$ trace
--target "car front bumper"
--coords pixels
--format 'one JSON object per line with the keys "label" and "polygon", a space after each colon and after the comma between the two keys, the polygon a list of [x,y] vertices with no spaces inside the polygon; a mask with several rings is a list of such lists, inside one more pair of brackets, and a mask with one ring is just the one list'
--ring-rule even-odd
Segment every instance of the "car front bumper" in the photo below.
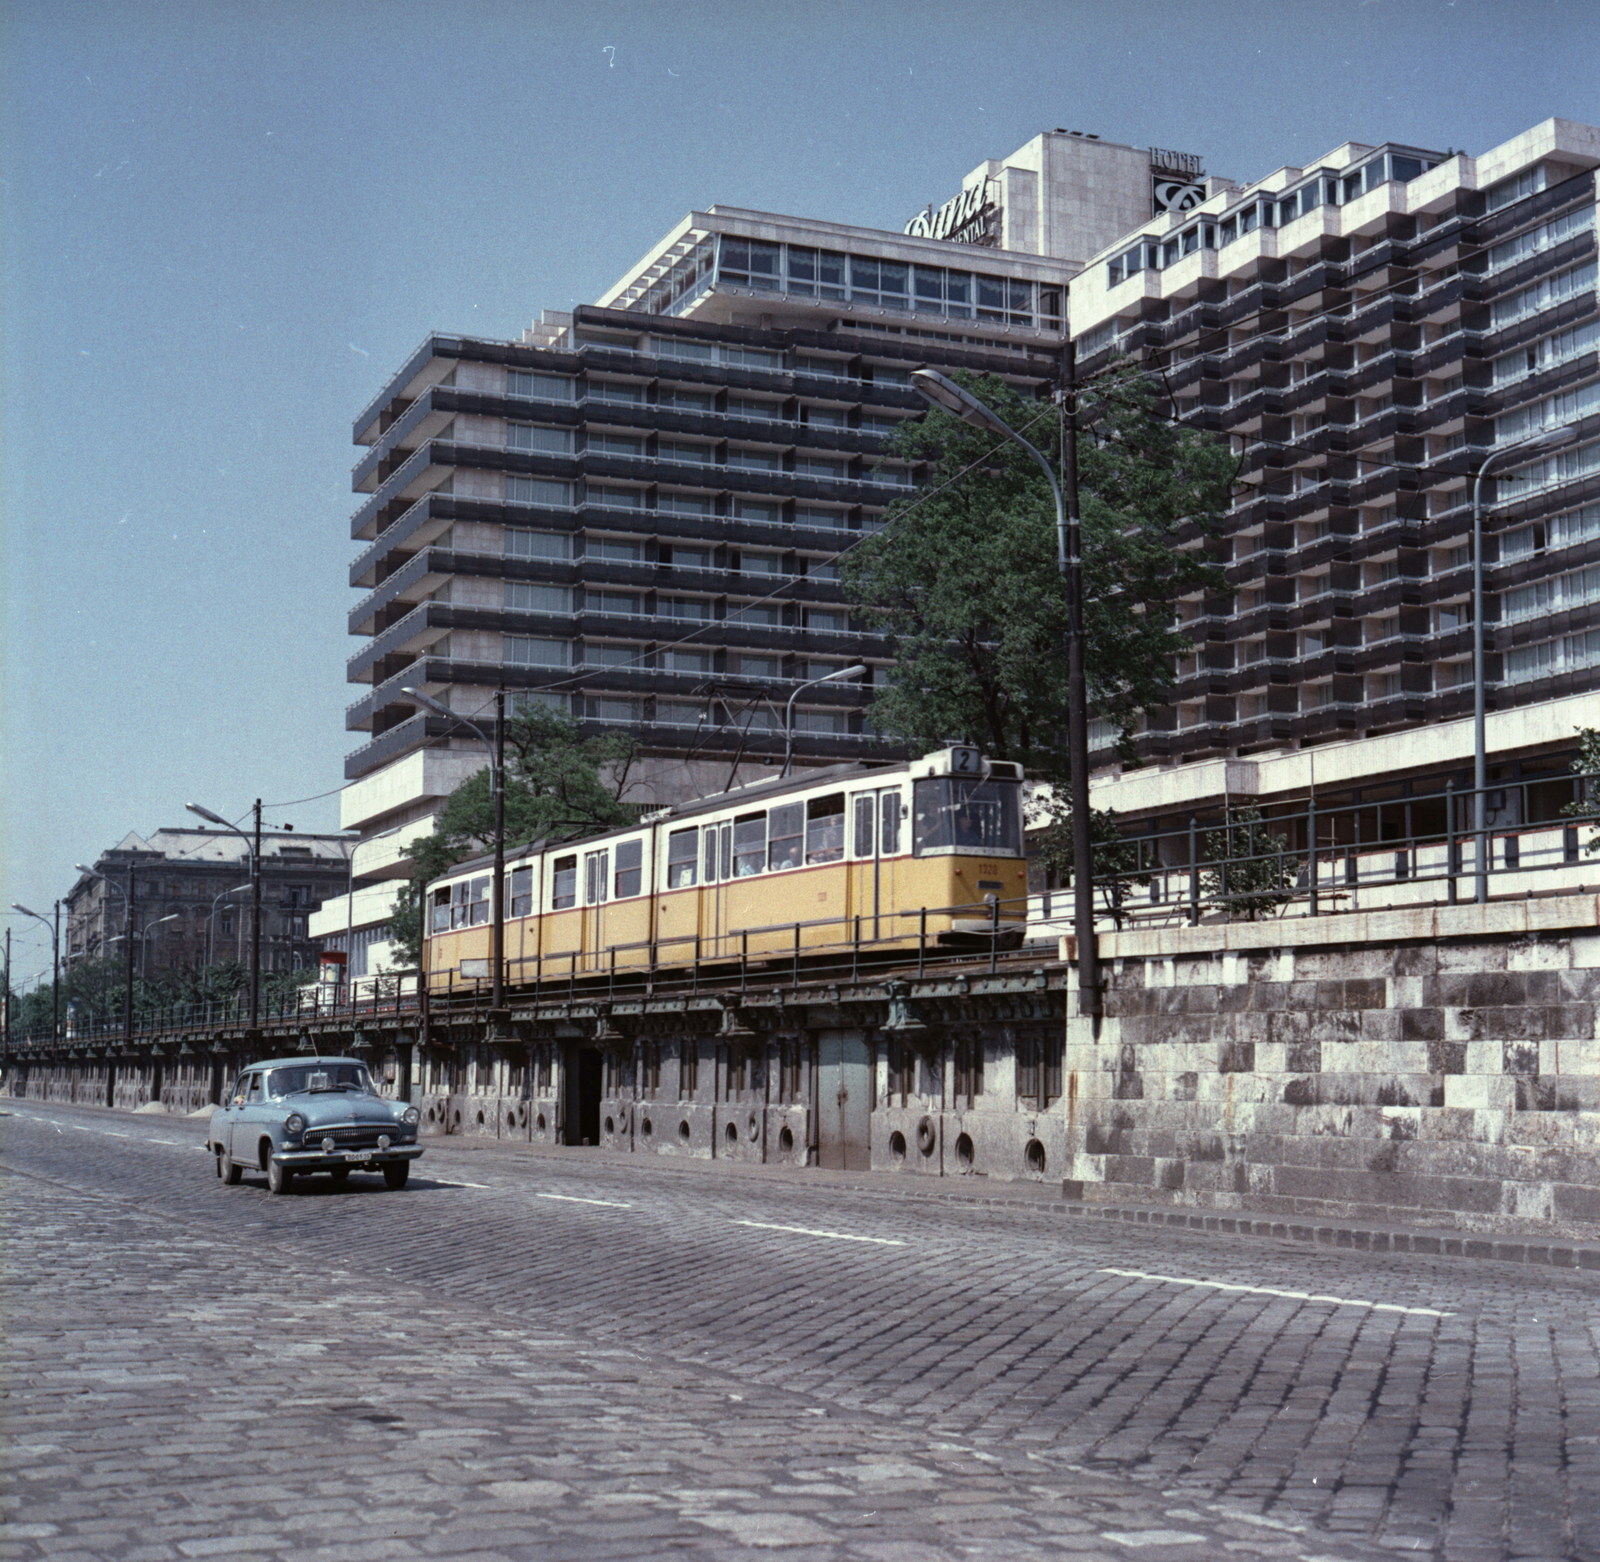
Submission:
{"label": "car front bumper", "polygon": [[271,1159],[290,1171],[299,1172],[329,1171],[341,1167],[375,1166],[418,1159],[423,1153],[423,1146],[399,1144],[386,1148],[355,1149],[329,1152],[320,1149],[280,1149],[273,1152]]}

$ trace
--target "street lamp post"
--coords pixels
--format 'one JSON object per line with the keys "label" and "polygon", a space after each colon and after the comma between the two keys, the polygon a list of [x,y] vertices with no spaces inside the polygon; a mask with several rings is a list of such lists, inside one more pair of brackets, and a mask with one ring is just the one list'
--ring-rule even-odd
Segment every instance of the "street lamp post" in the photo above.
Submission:
{"label": "street lamp post", "polygon": [[148,944],[154,929],[164,923],[180,920],[180,913],[172,913],[147,924],[145,928],[141,930],[140,941],[141,950],[140,959],[140,975],[143,980],[147,974],[147,956]]}
{"label": "street lamp post", "polygon": [[250,879],[252,890],[252,931],[250,997],[250,1027],[253,1031],[258,1026],[260,975],[261,906],[261,870],[260,865],[262,814],[262,802],[258,797],[254,804],[254,841],[221,816],[195,803],[185,804],[189,811],[236,834],[245,842],[250,860]]}
{"label": "street lamp post", "polygon": [[124,1007],[124,1043],[131,1051],[132,1037],[133,946],[131,922],[135,869],[131,860],[128,866],[128,885],[126,889],[99,871],[81,863],[75,865],[77,871],[99,879],[124,898],[124,939],[126,946],[126,961]]}
{"label": "street lamp post", "polygon": [[220,900],[228,896],[251,888],[251,883],[247,883],[226,889],[214,896],[212,909],[208,917],[207,967],[214,965],[215,961],[214,951],[215,917]]}
{"label": "street lamp post", "polygon": [[868,670],[864,664],[855,664],[800,684],[791,694],[786,706],[785,719],[785,757],[780,779],[786,778],[790,770],[792,758],[794,703],[799,694],[806,689],[819,684],[853,679],[863,676]]}
{"label": "street lamp post", "polygon": [[1044,455],[979,399],[937,371],[923,367],[912,372],[912,384],[926,399],[971,425],[1006,437],[1021,445],[1040,466],[1050,485],[1056,511],[1058,570],[1067,582],[1069,620],[1068,637],[1068,754],[1074,862],[1074,923],[1078,948],[1079,1013],[1099,1014],[1102,1005],[1093,901],[1092,856],[1089,813],[1087,711],[1082,600],[1080,532],[1077,496],[1076,421],[1073,348],[1069,341],[1063,355],[1063,390],[1066,398],[1065,501],[1061,485]]}
{"label": "street lamp post", "polygon": [[1472,595],[1474,715],[1474,804],[1475,902],[1481,905],[1488,900],[1488,873],[1486,809],[1486,709],[1485,642],[1483,615],[1482,484],[1492,464],[1512,454],[1528,455],[1561,448],[1577,440],[1577,429],[1568,426],[1544,431],[1493,452],[1480,464],[1473,486],[1472,545],[1473,578]]}
{"label": "street lamp post", "polygon": [[[504,775],[505,691],[503,687],[495,691],[496,729],[493,743],[477,724],[453,711],[441,702],[411,686],[403,686],[401,692],[429,709],[469,728],[485,747],[489,755],[491,791],[494,804],[494,856],[492,890],[491,975],[491,1011],[497,1015],[503,1008],[504,870],[505,825],[504,820]],[[422,909],[423,933],[426,937],[428,911],[425,904]]]}
{"label": "street lamp post", "polygon": [[52,941],[52,1045],[59,1041],[59,921],[60,903],[58,899],[55,903],[54,923],[48,918],[18,903],[12,903],[12,909],[42,922],[51,933]]}

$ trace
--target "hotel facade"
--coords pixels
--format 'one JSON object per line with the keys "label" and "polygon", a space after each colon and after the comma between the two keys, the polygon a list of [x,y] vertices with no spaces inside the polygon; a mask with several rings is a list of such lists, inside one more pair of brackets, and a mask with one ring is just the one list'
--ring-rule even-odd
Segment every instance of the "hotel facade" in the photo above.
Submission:
{"label": "hotel facade", "polygon": [[[1176,417],[1229,439],[1240,456],[1242,496],[1209,541],[1232,589],[1181,604],[1194,653],[1176,669],[1171,705],[1147,713],[1135,740],[1144,767],[1123,775],[1099,726],[1097,804],[1151,820],[1282,785],[1314,790],[1321,773],[1435,791],[1471,758],[1471,499],[1476,472],[1503,450],[1484,486],[1489,743],[1502,778],[1559,771],[1578,723],[1600,724],[1600,369],[1597,365],[1595,212],[1600,130],[1553,119],[1482,155],[1355,142],[1245,186],[1206,176],[1198,157],[1056,130],[972,171],[954,197],[913,217],[900,234],[720,207],[690,214],[594,305],[544,317],[514,342],[438,336],[427,340],[355,420],[356,655],[343,824],[360,830],[354,903],[327,902],[312,929],[337,948],[349,919],[384,965],[383,924],[413,841],[485,755],[468,733],[406,698],[413,686],[483,723],[497,686],[560,706],[591,731],[629,731],[640,744],[637,801],[668,802],[764,775],[782,756],[791,695],[796,763],[831,763],[883,751],[864,710],[891,666],[882,640],[851,619],[837,587],[837,561],[920,476],[882,451],[896,424],[923,410],[907,376],[919,364],[1002,375],[1026,394],[1049,394],[1070,331],[1081,380],[1126,356],[1159,374]],[[1518,460],[1517,442],[1556,425],[1575,430],[1565,449]],[[854,682],[813,682],[855,664],[869,672]]]}
{"label": "hotel facade", "polygon": [[[327,947],[340,948],[347,923],[362,931],[353,966],[388,962],[382,931],[411,841],[428,832],[449,793],[486,762],[471,733],[406,696],[411,687],[486,725],[497,688],[563,709],[590,732],[625,731],[639,743],[631,800],[662,804],[766,775],[783,759],[791,698],[795,764],[825,764],[885,752],[864,711],[890,664],[883,639],[852,619],[838,587],[839,555],[881,526],[886,505],[914,490],[919,473],[883,454],[886,437],[923,408],[908,376],[921,363],[999,375],[1033,395],[1055,383],[1066,329],[1066,283],[1084,260],[1162,202],[1202,198],[1195,158],[1153,164],[1150,153],[1062,130],[1037,137],[1010,158],[981,164],[948,201],[912,217],[902,234],[722,207],[691,213],[594,305],[544,316],[515,342],[431,336],[357,417],[351,585],[363,591],[348,626],[362,641],[346,672],[360,690],[346,724],[365,739],[347,758],[342,824],[361,831],[353,903],[328,902],[315,924]],[[858,665],[866,674],[831,684],[816,681]]]}

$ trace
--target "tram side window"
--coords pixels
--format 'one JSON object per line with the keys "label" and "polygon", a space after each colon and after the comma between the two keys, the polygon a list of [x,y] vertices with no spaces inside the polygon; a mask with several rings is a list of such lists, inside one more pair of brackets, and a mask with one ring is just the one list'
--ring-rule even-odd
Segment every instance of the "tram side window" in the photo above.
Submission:
{"label": "tram side window", "polygon": [[642,861],[643,841],[637,839],[618,843],[615,852],[615,869],[614,898],[620,899],[637,896],[642,890]]}
{"label": "tram side window", "polygon": [[577,882],[577,855],[570,856],[555,858],[553,866],[552,891],[552,910],[571,909],[576,904]]}
{"label": "tram side window", "polygon": [[760,874],[766,862],[767,815],[761,812],[735,818],[733,833],[733,867],[735,878]]}
{"label": "tram side window", "polygon": [[807,807],[805,860],[808,865],[840,861],[844,855],[845,808],[843,793],[808,800]]}
{"label": "tram side window", "polygon": [[772,808],[769,815],[768,867],[773,870],[791,869],[800,865],[804,807],[800,802]]}
{"label": "tram side window", "polygon": [[696,857],[699,832],[695,827],[674,832],[669,837],[667,881],[669,890],[694,886],[696,882]]}
{"label": "tram side window", "polygon": [[1020,836],[1020,789],[1017,782],[950,777],[917,780],[914,784],[914,849],[917,855],[933,851],[965,848],[1000,855],[1018,855]]}
{"label": "tram side window", "polygon": [[532,913],[532,866],[523,866],[512,869],[510,884],[510,915],[514,918],[526,917]]}
{"label": "tram side window", "polygon": [[897,854],[900,850],[900,833],[901,813],[900,792],[894,791],[885,793],[881,797],[880,853],[885,856]]}
{"label": "tram side window", "polygon": [[450,926],[450,888],[446,886],[432,891],[430,931],[435,932],[447,931]]}
{"label": "tram side window", "polygon": [[703,883],[713,884],[718,881],[718,825],[710,825],[705,827],[703,834]]}
{"label": "tram side window", "polygon": [[488,922],[490,918],[490,908],[489,901],[491,876],[485,875],[471,881],[470,923],[474,925]]}
{"label": "tram side window", "polygon": [[471,881],[462,880],[452,885],[449,890],[450,900],[449,926],[453,929],[470,925]]}

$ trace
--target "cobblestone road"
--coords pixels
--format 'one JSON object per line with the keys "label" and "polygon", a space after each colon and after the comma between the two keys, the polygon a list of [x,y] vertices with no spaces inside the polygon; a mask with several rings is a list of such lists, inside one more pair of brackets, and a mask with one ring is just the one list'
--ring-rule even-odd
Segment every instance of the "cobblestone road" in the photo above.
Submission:
{"label": "cobblestone road", "polygon": [[1600,1283],[1588,1275],[1059,1220],[1029,1206],[987,1208],[897,1181],[873,1186],[435,1140],[403,1194],[358,1175],[340,1192],[318,1179],[274,1200],[259,1178],[225,1189],[200,1148],[204,1123],[13,1102],[0,1119],[7,1484],[0,1557],[544,1558],[779,1555],[869,1559],[1311,1557],[1600,1558]]}

